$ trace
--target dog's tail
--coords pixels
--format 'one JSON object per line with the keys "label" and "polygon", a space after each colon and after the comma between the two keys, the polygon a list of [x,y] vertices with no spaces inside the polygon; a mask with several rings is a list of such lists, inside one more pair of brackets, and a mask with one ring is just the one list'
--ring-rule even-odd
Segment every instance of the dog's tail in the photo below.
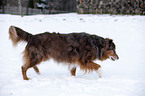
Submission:
{"label": "dog's tail", "polygon": [[16,46],[18,42],[24,41],[28,42],[32,37],[33,35],[27,32],[26,32],[23,30],[19,28],[14,26],[10,26],[9,31],[9,37],[12,41],[14,46]]}

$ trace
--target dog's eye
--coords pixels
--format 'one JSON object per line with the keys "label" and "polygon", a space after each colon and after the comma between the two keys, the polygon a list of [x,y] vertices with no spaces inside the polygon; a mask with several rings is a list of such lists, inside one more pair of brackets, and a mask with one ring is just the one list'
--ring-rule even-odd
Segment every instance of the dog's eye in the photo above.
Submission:
{"label": "dog's eye", "polygon": [[109,47],[109,49],[115,49],[115,44],[113,42]]}
{"label": "dog's eye", "polygon": [[109,46],[107,50],[114,50],[115,48],[115,46],[110,46],[110,48]]}

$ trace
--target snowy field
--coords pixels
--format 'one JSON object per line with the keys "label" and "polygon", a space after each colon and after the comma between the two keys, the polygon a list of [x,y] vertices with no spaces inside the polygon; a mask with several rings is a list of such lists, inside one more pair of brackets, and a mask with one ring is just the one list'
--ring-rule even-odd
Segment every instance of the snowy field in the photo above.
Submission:
{"label": "snowy field", "polygon": [[[74,13],[69,14],[47,15],[24,16],[23,18],[19,16],[13,15],[4,15],[0,14],[0,96],[145,96],[145,16],[140,16],[138,15],[134,16],[124,15],[126,16],[114,15],[78,15]],[[58,64],[52,60],[43,62],[38,66],[41,74],[39,75],[36,74],[33,69],[29,69],[27,73],[31,80],[27,81],[23,80],[21,72],[21,67],[23,64],[22,58],[23,54],[22,53],[25,47],[26,43],[22,43],[18,44],[18,46],[14,48],[9,38],[8,30],[11,25],[19,27],[32,34],[41,33],[46,31],[53,32],[67,33],[76,32],[85,32],[113,39],[116,46],[116,51],[120,59],[116,61],[107,60],[102,62],[98,60],[94,61],[102,66],[103,74],[103,78],[98,78],[98,74],[95,72],[82,75],[85,73],[78,68],[77,71],[76,77],[71,76],[67,66],[65,66],[62,64]]]}

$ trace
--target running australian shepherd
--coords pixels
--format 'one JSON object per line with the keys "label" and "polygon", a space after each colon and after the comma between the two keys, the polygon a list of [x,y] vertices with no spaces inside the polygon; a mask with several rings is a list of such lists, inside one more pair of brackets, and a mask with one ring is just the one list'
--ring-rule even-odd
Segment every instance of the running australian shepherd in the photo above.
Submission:
{"label": "running australian shepherd", "polygon": [[75,76],[77,66],[79,66],[81,70],[84,70],[85,72],[89,71],[94,71],[98,72],[100,78],[101,76],[101,72],[97,71],[102,67],[100,65],[93,62],[93,60],[97,59],[102,61],[107,59],[110,58],[114,61],[115,60],[119,59],[118,55],[116,53],[115,48],[115,44],[114,44],[112,39],[100,37],[101,36],[86,34],[88,33],[73,33],[67,34],[51,33],[47,32],[39,34],[33,35],[25,31],[20,28],[14,26],[10,26],[9,31],[9,36],[12,41],[14,46],[16,46],[18,42],[24,41],[27,42],[26,49],[25,47],[24,54],[24,58],[25,62],[23,66],[21,67],[22,71],[23,79],[25,80],[29,80],[26,73],[29,68],[34,68],[34,70],[38,73],[39,73],[39,69],[37,68],[37,64],[39,64],[43,61],[48,60],[51,58],[58,62],[64,62],[66,65],[66,62],[69,66],[73,66],[70,71],[71,75],[74,76]]}

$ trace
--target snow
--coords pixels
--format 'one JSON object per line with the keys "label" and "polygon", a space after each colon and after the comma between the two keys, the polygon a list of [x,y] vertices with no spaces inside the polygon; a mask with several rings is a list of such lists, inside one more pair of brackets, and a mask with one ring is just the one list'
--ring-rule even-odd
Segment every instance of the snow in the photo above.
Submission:
{"label": "snow", "polygon": [[[73,13],[68,14],[46,15],[41,15],[27,16],[21,17],[16,15],[0,14],[0,76],[0,96],[62,96],[145,96],[145,57],[144,53],[145,47],[145,16],[135,15],[136,16],[126,15],[123,16],[119,15],[92,15],[90,14],[80,15]],[[116,45],[116,51],[120,59],[116,61],[107,60],[102,62],[98,60],[94,61],[102,66],[103,75],[102,78],[98,78],[97,72],[88,73],[83,75],[85,73],[78,68],[77,71],[76,77],[72,77],[69,72],[68,67],[62,64],[58,64],[52,60],[43,62],[38,66],[41,73],[40,76],[36,74],[33,69],[29,69],[27,73],[31,80],[27,81],[23,80],[21,72],[21,67],[23,64],[22,53],[25,47],[26,43],[17,44],[19,45],[14,48],[9,38],[8,30],[11,25],[19,27],[33,34],[41,33],[46,31],[53,32],[67,33],[76,32],[86,32],[91,34],[95,34],[101,36],[105,38],[112,38]]]}

